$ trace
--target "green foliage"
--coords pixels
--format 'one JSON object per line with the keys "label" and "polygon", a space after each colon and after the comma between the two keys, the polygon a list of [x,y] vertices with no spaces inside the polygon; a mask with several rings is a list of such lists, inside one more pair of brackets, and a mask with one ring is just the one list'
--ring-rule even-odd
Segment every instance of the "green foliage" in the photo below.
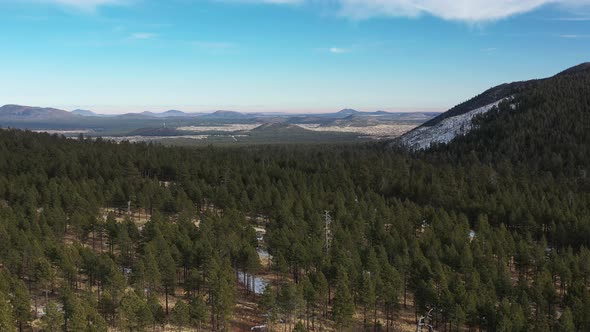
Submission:
{"label": "green foliage", "polygon": [[30,295],[24,283],[20,280],[16,280],[12,285],[13,296],[11,302],[13,310],[13,314],[17,322],[20,331],[28,324],[32,317]]}
{"label": "green foliage", "polygon": [[189,304],[190,326],[196,327],[200,329],[202,324],[206,323],[208,317],[208,313],[206,304],[201,297],[197,296],[191,298]]}
{"label": "green foliage", "polygon": [[135,331],[143,331],[154,323],[154,318],[147,303],[134,292],[130,291],[124,295],[121,301],[119,311],[119,318],[118,320],[120,328],[124,330]]}
{"label": "green foliage", "polygon": [[561,332],[572,332],[576,331],[574,320],[572,312],[569,308],[566,308],[558,322],[558,324],[555,330]]}
{"label": "green foliage", "polygon": [[171,322],[175,325],[181,330],[183,328],[188,326],[190,322],[191,318],[190,312],[190,308],[185,302],[181,301],[177,301],[171,313]]}
{"label": "green foliage", "polygon": [[353,300],[350,289],[347,275],[342,272],[338,279],[338,282],[336,286],[336,291],[334,299],[333,312],[333,316],[335,321],[337,325],[340,330],[348,327],[351,323],[353,314],[355,310]]}
{"label": "green foliage", "polygon": [[[260,272],[254,223],[266,228],[263,246],[273,258],[269,272],[277,275],[277,284],[267,288],[259,299],[259,310],[268,314],[269,325],[281,318],[318,325],[331,317],[340,329],[361,324],[352,320],[355,313],[362,314],[367,328],[379,329],[374,315],[385,315],[384,329],[392,329],[398,308],[413,298],[419,316],[433,309],[437,329],[479,328],[492,331],[590,330],[590,182],[588,174],[590,162],[590,75],[586,72],[565,74],[518,90],[497,91],[517,95],[477,121],[477,129],[445,146],[415,153],[390,148],[388,144],[255,146],[246,148],[177,148],[148,144],[112,143],[101,140],[71,140],[58,136],[7,129],[0,132],[0,299],[0,330],[27,329],[31,323],[31,299],[46,297],[59,300],[63,306],[64,329],[68,331],[105,331],[108,325],[140,330],[166,323],[166,313],[158,297],[177,297],[181,287],[187,292],[189,325],[228,331],[237,293],[236,271]],[[126,214],[129,200],[133,213],[152,216],[138,228]],[[60,325],[59,315],[54,312],[42,322]],[[324,211],[328,211],[332,222],[326,233]],[[469,102],[473,106],[489,97]]]}
{"label": "green foliage", "polygon": [[267,286],[264,291],[260,299],[258,304],[260,311],[266,315],[269,325],[274,324],[278,319],[279,308],[277,302],[277,296],[275,291],[273,287]]}
{"label": "green foliage", "polygon": [[226,329],[227,322],[233,310],[235,299],[235,276],[230,264],[226,259],[221,264],[214,259],[209,270],[210,275],[209,279],[210,287],[210,295],[209,299],[210,307],[210,312],[213,318],[213,322],[214,328],[221,329]]}
{"label": "green foliage", "polygon": [[8,332],[16,332],[17,330],[14,321],[15,321],[13,315],[11,306],[8,298],[4,292],[0,291],[0,330]]}
{"label": "green foliage", "polygon": [[147,299],[147,304],[152,316],[154,319],[154,324],[164,324],[166,320],[166,316],[163,308],[159,301],[159,300],[156,295],[152,295]]}
{"label": "green foliage", "polygon": [[296,332],[306,332],[307,330],[304,325],[303,322],[299,321],[298,321],[295,326],[293,330],[291,331]]}
{"label": "green foliage", "polygon": [[43,331],[51,332],[56,331],[62,331],[64,324],[64,315],[59,309],[55,302],[49,302],[46,306],[45,311],[45,315],[42,319],[42,327]]}

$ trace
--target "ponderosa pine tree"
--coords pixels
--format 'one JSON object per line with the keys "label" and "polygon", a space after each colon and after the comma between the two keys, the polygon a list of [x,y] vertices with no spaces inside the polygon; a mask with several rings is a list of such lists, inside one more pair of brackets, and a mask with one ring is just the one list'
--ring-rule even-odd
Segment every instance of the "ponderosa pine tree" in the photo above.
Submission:
{"label": "ponderosa pine tree", "polygon": [[173,294],[176,287],[176,265],[172,256],[168,250],[165,250],[160,252],[159,270],[162,276],[162,285],[164,289],[165,295],[165,305],[166,315],[169,316],[169,308],[168,304],[169,300],[168,298],[171,293]]}
{"label": "ponderosa pine tree", "polygon": [[8,332],[15,332],[18,330],[15,326],[15,321],[12,310],[10,302],[8,296],[4,292],[0,291],[0,330]]}
{"label": "ponderosa pine tree", "polygon": [[197,329],[197,331],[200,331],[202,326],[206,323],[208,316],[207,308],[206,304],[201,296],[191,296],[189,304],[189,310],[190,320],[189,325]]}
{"label": "ponderosa pine tree", "polygon": [[173,325],[175,325],[181,332],[184,328],[189,326],[191,317],[190,314],[190,309],[188,305],[182,300],[178,300],[172,310],[170,319]]}
{"label": "ponderosa pine tree", "polygon": [[45,310],[45,317],[44,315],[41,321],[42,323],[42,330],[47,332],[54,331],[63,331],[64,323],[64,315],[59,309],[55,302],[51,301],[46,305]]}
{"label": "ponderosa pine tree", "polygon": [[349,327],[352,321],[352,317],[355,311],[353,299],[351,293],[347,274],[344,272],[340,272],[339,274],[334,297],[333,312],[333,317],[338,329],[340,330],[344,330]]}
{"label": "ponderosa pine tree", "polygon": [[24,331],[27,326],[32,318],[30,294],[24,284],[21,280],[15,280],[12,284],[12,290],[13,294],[11,300],[13,311],[13,315],[16,320],[19,332]]}
{"label": "ponderosa pine tree", "polygon": [[212,329],[221,330],[227,330],[227,321],[234,307],[235,295],[235,277],[230,263],[228,259],[222,260],[220,263],[218,257],[214,256],[209,269],[209,277],[208,281],[209,285],[209,299]]}
{"label": "ponderosa pine tree", "polygon": [[278,319],[279,311],[279,307],[277,301],[277,296],[274,288],[269,284],[264,290],[258,303],[259,310],[265,314],[266,318],[267,324],[271,330]]}
{"label": "ponderosa pine tree", "polygon": [[[160,325],[166,317],[156,297],[164,294],[163,277],[176,276],[175,295],[179,285],[208,299],[214,327],[230,329],[229,317],[236,292],[235,268],[250,269],[256,261],[253,225],[265,226],[264,244],[273,258],[271,268],[279,275],[279,287],[295,280],[298,297],[322,313],[329,326],[343,305],[338,272],[348,275],[348,303],[359,303],[357,315],[367,305],[367,323],[382,313],[392,319],[402,293],[415,300],[419,316],[434,308],[436,329],[557,329],[566,319],[564,308],[570,308],[576,330],[590,330],[590,306],[589,195],[590,133],[589,129],[590,77],[586,72],[560,75],[517,93],[512,107],[508,102],[476,119],[476,129],[449,144],[411,153],[384,143],[349,145],[281,145],[241,147],[178,148],[139,143],[114,144],[101,139],[70,140],[60,136],[5,129],[0,130],[0,205],[0,293],[8,295],[15,328],[21,320],[27,328],[31,299],[48,295],[47,272],[54,271],[54,284],[66,284],[52,294],[61,297],[68,292],[81,303],[81,322],[96,321],[94,303],[111,326],[117,326],[122,296],[133,287],[139,295],[148,289],[150,311]],[[133,208],[150,213],[150,220],[140,230],[130,219],[119,223],[111,214],[105,227],[94,231],[93,220],[103,221],[105,210],[125,212],[129,199]],[[374,279],[376,301],[366,301],[363,276],[368,271]],[[326,251],[324,210],[331,211],[331,247]],[[99,242],[106,236],[110,247],[105,254],[87,234],[95,232]],[[24,285],[19,292],[24,301],[17,301],[11,284],[20,279]],[[137,277],[138,260],[145,266],[144,286]],[[72,321],[71,304],[64,305],[68,327]],[[162,259],[172,257],[171,264],[161,264]],[[298,303],[294,314],[303,317]],[[497,313],[502,306],[506,315]]]}
{"label": "ponderosa pine tree", "polygon": [[144,331],[146,327],[151,326],[154,320],[151,312],[146,302],[133,291],[127,291],[120,301],[118,324],[122,330],[137,331]]}

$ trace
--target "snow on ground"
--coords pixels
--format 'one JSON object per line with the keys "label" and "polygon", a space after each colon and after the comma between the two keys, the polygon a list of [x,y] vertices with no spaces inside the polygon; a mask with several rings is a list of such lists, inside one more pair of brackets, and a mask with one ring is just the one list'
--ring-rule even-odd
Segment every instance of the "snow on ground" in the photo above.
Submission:
{"label": "snow on ground", "polygon": [[268,286],[269,282],[261,277],[254,276],[250,274],[242,272],[243,271],[238,271],[238,278],[239,282],[243,284],[249,290],[253,292],[258,295],[262,294],[266,288]]}
{"label": "snow on ground", "polygon": [[170,136],[139,136],[105,136],[101,138],[104,140],[113,141],[118,143],[124,141],[128,141],[132,143],[139,142],[143,142],[158,141],[164,139],[186,139],[203,140],[207,139],[210,135],[192,135]]}
{"label": "snow on ground", "polygon": [[47,133],[53,135],[53,134],[62,135],[75,135],[92,133],[93,131],[87,129],[71,130],[43,130],[39,129],[41,130],[32,130],[33,132],[42,133]]}
{"label": "snow on ground", "polygon": [[262,260],[265,259],[270,259],[272,258],[270,254],[269,254],[267,250],[260,248],[258,248],[257,251],[258,254],[260,259]]}
{"label": "snow on ground", "polygon": [[466,113],[445,119],[433,126],[429,127],[420,127],[400,137],[402,145],[415,150],[427,149],[434,143],[448,143],[457,136],[467,134],[472,128],[472,122],[473,118],[479,115],[487,113],[487,112],[500,104],[505,99],[502,99],[482,107],[478,108]]}
{"label": "snow on ground", "polygon": [[325,132],[336,132],[355,133],[365,135],[372,137],[378,136],[381,137],[388,137],[392,138],[397,137],[415,128],[417,126],[413,124],[381,124],[373,126],[322,126],[319,124],[295,124],[298,126],[307,130]]}
{"label": "snow on ground", "polygon": [[177,130],[182,131],[204,132],[209,131],[227,132],[242,131],[249,131],[256,128],[262,124],[257,124],[237,124],[205,126],[188,126],[178,127]]}

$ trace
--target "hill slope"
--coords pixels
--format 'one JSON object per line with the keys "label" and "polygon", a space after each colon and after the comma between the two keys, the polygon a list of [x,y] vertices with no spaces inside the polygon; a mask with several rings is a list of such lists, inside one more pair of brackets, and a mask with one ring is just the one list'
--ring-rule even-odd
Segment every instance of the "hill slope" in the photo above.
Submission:
{"label": "hill slope", "polygon": [[66,111],[58,109],[52,108],[47,108],[27,106],[17,105],[5,105],[0,108],[0,118],[5,119],[20,119],[24,120],[33,119],[61,119],[66,118],[75,117],[76,115]]}
{"label": "hill slope", "polygon": [[[482,123],[479,118],[488,118],[487,114],[496,114],[496,112],[489,112],[499,108],[504,111],[502,117],[503,121],[515,117],[520,118],[524,110],[540,107],[544,111],[535,111],[537,116],[545,115],[537,112],[549,112],[544,108],[549,104],[556,110],[560,110],[566,116],[555,119],[559,123],[569,120],[575,121],[581,114],[574,115],[575,107],[583,107],[588,94],[587,80],[590,75],[590,63],[585,63],[566,70],[550,78],[505,84],[490,89],[466,102],[459,105],[425,123],[421,126],[399,138],[398,142],[405,146],[415,150],[428,148],[435,144],[448,143],[457,137],[465,136],[474,128],[481,129]],[[495,133],[493,139],[503,140],[519,133],[513,132],[503,134]],[[552,128],[546,127],[543,135],[551,135]],[[534,116],[533,119],[520,119],[526,124],[528,120],[535,122]]]}
{"label": "hill slope", "polygon": [[[62,136],[0,128],[0,324],[2,331],[30,330],[52,319],[49,309],[41,320],[30,309],[59,307],[70,313],[69,326],[93,326],[100,331],[147,323],[161,326],[178,321],[166,319],[165,311],[172,310],[172,317],[195,308],[214,315],[199,315],[203,330],[247,330],[265,323],[269,311],[299,303],[293,311],[345,312],[352,331],[361,331],[411,322],[399,330],[412,331],[415,316],[435,312],[434,329],[510,331],[590,331],[590,262],[590,182],[587,175],[590,159],[590,73],[576,68],[539,83],[489,111],[473,115],[469,124],[475,129],[449,142],[418,153],[385,153],[382,144],[287,145],[189,149],[150,144],[116,144],[104,139],[67,139]],[[262,297],[248,293],[238,275],[247,268],[256,280],[271,280],[269,291]],[[310,143],[322,135],[285,124],[266,124],[252,131],[252,136],[275,132],[304,133]],[[330,330],[340,324],[336,316],[327,315],[320,322]],[[279,320],[289,323],[290,311],[277,310]],[[296,302],[300,290],[313,295]],[[204,301],[204,294],[224,301]],[[164,299],[172,296],[173,309]],[[59,319],[62,310],[52,309]]]}
{"label": "hill slope", "polygon": [[92,111],[80,109],[75,109],[77,110],[74,110],[70,113],[82,116],[100,116]]}
{"label": "hill slope", "polygon": [[239,112],[233,111],[226,111],[220,110],[209,114],[207,114],[200,116],[200,118],[207,119],[245,119],[251,117],[247,115]]}

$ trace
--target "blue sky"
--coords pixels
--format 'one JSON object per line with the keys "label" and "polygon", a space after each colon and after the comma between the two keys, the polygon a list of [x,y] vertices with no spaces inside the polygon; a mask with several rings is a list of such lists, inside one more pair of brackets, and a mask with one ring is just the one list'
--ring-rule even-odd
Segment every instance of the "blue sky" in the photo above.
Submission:
{"label": "blue sky", "polygon": [[335,111],[348,107],[363,110],[443,110],[463,101],[494,85],[510,81],[550,76],[568,67],[590,60],[590,0],[582,0],[165,0],[0,0],[0,58],[2,78],[0,82],[0,104],[12,103],[69,109],[82,108],[107,113],[177,109],[192,111],[227,109],[242,111]]}

